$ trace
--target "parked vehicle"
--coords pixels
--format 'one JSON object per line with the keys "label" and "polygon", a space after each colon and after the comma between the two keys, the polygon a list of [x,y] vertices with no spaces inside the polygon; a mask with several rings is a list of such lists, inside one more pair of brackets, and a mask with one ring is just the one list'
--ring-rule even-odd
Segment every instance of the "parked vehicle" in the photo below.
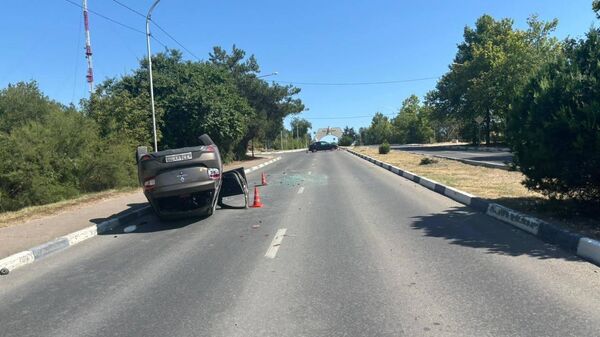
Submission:
{"label": "parked vehicle", "polygon": [[338,146],[336,143],[331,143],[324,141],[318,141],[310,144],[308,150],[312,152],[327,150],[337,150]]}
{"label": "parked vehicle", "polygon": [[223,198],[239,194],[244,194],[244,203],[243,207],[247,207],[248,195],[247,183],[243,168],[222,173],[223,169],[222,160],[217,146],[208,135],[202,135],[199,140],[202,145],[161,151],[149,153],[146,147],[138,147],[136,154],[139,181],[144,190],[145,195],[157,215],[163,219],[168,219],[192,216],[208,216],[212,215],[218,204],[225,208],[241,208],[229,206],[223,203]]}

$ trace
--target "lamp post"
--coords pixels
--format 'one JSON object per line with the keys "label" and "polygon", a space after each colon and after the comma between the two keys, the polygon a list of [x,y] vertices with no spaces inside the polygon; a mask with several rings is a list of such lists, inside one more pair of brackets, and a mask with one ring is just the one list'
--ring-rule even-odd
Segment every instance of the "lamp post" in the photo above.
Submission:
{"label": "lamp post", "polygon": [[151,37],[150,30],[150,24],[152,12],[159,2],[161,0],[155,0],[150,8],[146,17],[146,33],[148,60],[148,65],[150,88],[151,104],[152,118],[153,128],[154,150],[156,153],[158,150],[157,140],[156,119],[155,113],[154,94],[153,89],[152,66],[151,54],[150,37]]}

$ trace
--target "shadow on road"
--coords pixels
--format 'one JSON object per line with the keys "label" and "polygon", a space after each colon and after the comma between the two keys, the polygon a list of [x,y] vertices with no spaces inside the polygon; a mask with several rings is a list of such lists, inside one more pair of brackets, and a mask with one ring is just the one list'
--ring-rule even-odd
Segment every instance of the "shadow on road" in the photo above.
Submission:
{"label": "shadow on road", "polygon": [[579,260],[576,256],[568,253],[553,245],[544,243],[533,236],[511,226],[500,222],[480,213],[475,212],[467,207],[455,207],[447,212],[415,217],[412,225],[413,229],[422,230],[425,236],[447,239],[451,244],[480,249],[485,249],[488,254],[495,254],[515,256],[526,255],[540,259],[550,259]]}
{"label": "shadow on road", "polygon": [[[177,220],[167,221],[160,220],[153,214],[133,220],[123,225],[118,226],[108,231],[104,232],[99,235],[117,235],[132,234],[151,233],[165,231],[182,228],[202,220],[202,218],[193,218]],[[135,226],[134,230],[130,232],[124,230],[131,226]]]}
{"label": "shadow on road", "polygon": [[[136,203],[132,204],[128,204],[128,209],[105,218],[97,218],[89,220],[97,225],[108,220],[120,217],[125,217],[125,224],[122,224],[108,231],[98,234],[101,235],[112,235],[133,234],[157,232],[181,228],[198,221],[202,220],[202,218],[194,218],[169,221],[164,221],[159,219],[152,213],[146,216],[129,220],[128,221],[126,215],[131,213],[136,210],[148,205],[148,203]],[[129,226],[135,226],[135,230],[131,232],[126,232],[123,230]]]}
{"label": "shadow on road", "polygon": [[150,205],[146,202],[142,203],[132,203],[127,205],[128,207],[127,209],[122,211],[118,213],[113,214],[107,217],[90,219],[89,221],[96,224],[99,224],[108,220],[114,219],[115,218],[124,216],[124,215],[148,205]]}

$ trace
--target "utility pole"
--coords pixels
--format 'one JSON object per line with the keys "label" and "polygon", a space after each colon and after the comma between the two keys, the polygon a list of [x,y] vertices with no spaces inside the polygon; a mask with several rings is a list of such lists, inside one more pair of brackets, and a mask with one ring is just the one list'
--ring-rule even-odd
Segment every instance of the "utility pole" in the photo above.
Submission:
{"label": "utility pole", "polygon": [[86,40],[85,41],[86,45],[85,47],[85,51],[87,62],[88,68],[87,72],[86,77],[89,87],[90,97],[93,91],[93,74],[92,53],[90,36],[89,23],[89,17],[88,13],[87,0],[83,0],[83,5],[82,3],[84,21],[85,35]]}
{"label": "utility pole", "polygon": [[146,33],[148,60],[148,66],[150,87],[151,105],[152,117],[153,129],[154,147],[154,151],[157,152],[158,150],[157,140],[156,123],[155,111],[154,98],[153,86],[152,69],[151,48],[150,43],[150,36],[151,38],[150,29],[150,23],[152,12],[160,0],[155,0],[150,8],[146,17]]}
{"label": "utility pole", "polygon": [[283,130],[281,130],[280,140],[281,144],[281,150],[285,150],[283,148]]}

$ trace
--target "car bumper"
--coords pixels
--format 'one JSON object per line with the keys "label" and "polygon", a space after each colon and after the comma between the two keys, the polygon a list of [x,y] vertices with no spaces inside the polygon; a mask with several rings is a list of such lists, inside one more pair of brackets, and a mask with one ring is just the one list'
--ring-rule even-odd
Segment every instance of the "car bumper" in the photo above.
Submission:
{"label": "car bumper", "polygon": [[147,198],[159,198],[175,196],[183,195],[213,190],[216,190],[219,185],[220,180],[206,180],[204,181],[194,182],[183,184],[178,184],[158,187],[154,189],[143,191]]}

